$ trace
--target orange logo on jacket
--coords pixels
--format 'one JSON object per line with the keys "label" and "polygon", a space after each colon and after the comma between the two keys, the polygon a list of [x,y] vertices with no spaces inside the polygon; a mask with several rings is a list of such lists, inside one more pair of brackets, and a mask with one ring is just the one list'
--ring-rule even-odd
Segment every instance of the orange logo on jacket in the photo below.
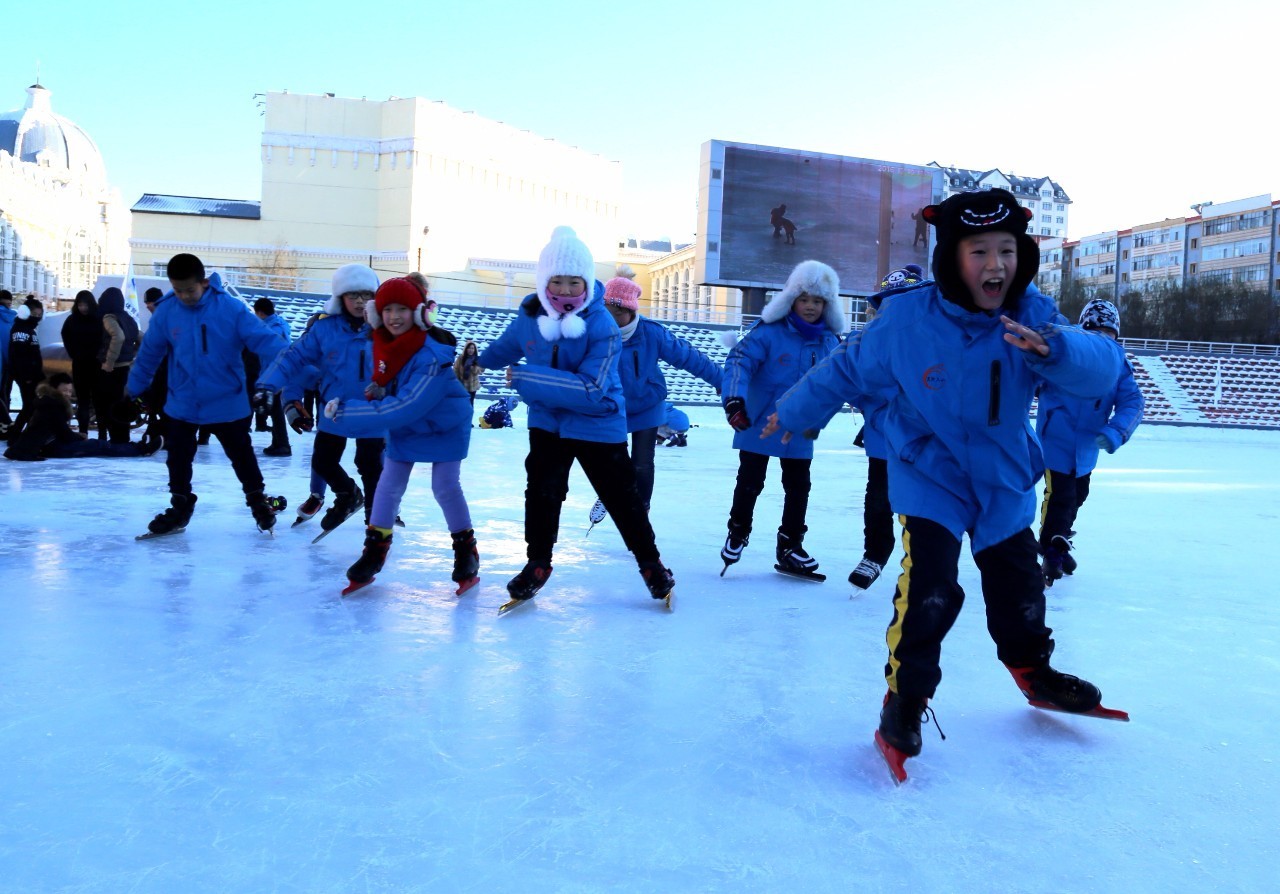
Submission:
{"label": "orange logo on jacket", "polygon": [[929,390],[940,390],[946,385],[946,376],[944,364],[937,364],[926,369],[922,376],[922,382],[925,388]]}

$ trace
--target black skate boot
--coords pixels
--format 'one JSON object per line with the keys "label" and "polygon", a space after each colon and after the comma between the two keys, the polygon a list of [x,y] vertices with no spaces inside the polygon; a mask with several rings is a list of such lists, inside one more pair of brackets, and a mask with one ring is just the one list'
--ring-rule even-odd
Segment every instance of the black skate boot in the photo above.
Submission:
{"label": "black skate boot", "polygon": [[[875,735],[876,744],[896,781],[901,784],[907,777],[904,767],[905,759],[919,755],[922,747],[921,730],[922,721],[929,718],[938,727],[932,711],[928,706],[928,699],[904,697],[889,689],[883,703],[879,726]],[[946,737],[938,726],[939,734],[944,741]]]}
{"label": "black skate boot", "polygon": [[274,527],[277,513],[284,510],[288,504],[285,498],[278,496],[268,497],[261,491],[246,495],[246,504],[250,509],[259,530],[265,533],[271,532]]}
{"label": "black skate boot", "polygon": [[545,584],[553,569],[549,563],[529,561],[520,572],[508,582],[507,589],[511,599],[500,607],[499,613],[504,613],[532,599]]}
{"label": "black skate boot", "polygon": [[858,565],[850,574],[848,580],[855,587],[861,590],[866,590],[877,580],[883,569],[883,565],[872,560],[864,555]]}
{"label": "black skate boot", "polygon": [[778,533],[776,554],[777,562],[775,570],[788,575],[817,582],[825,581],[825,575],[818,573],[818,563],[803,548],[802,537],[788,535],[780,530]]}
{"label": "black skate boot", "polygon": [[377,528],[371,526],[367,529],[362,554],[347,570],[349,584],[341,593],[346,595],[371,583],[377,573],[382,570],[394,535],[383,533]]}
{"label": "black skate boot", "polygon": [[675,583],[675,579],[670,569],[664,567],[660,561],[640,563],[639,570],[653,599],[665,600],[667,606],[670,607]]}
{"label": "black skate boot", "polygon": [[[1050,587],[1066,573],[1066,563],[1072,545],[1068,539],[1060,535],[1056,535],[1051,538],[1050,544],[1044,551],[1042,566],[1046,586]],[[1076,563],[1072,559],[1071,570],[1075,571]]]}
{"label": "black skate boot", "polygon": [[364,496],[359,487],[353,485],[353,490],[345,492],[336,492],[334,502],[330,508],[321,519],[320,525],[324,534],[331,532],[357,512],[364,508]]}
{"label": "black skate boot", "polygon": [[1033,706],[1073,713],[1090,713],[1099,707],[1102,695],[1096,686],[1077,677],[1057,671],[1047,663],[1036,667],[1017,667],[1006,665],[1022,693]]}
{"label": "black skate boot", "polygon": [[730,519],[728,523],[728,534],[720,555],[725,565],[721,572],[722,577],[729,567],[740,560],[744,549],[749,543],[749,537],[751,530],[751,526],[742,524]]}
{"label": "black skate boot", "polygon": [[462,595],[479,581],[478,575],[479,561],[478,548],[473,529],[451,533],[454,556],[454,564],[452,580],[459,585],[455,595]]}
{"label": "black skate boot", "polygon": [[193,494],[175,494],[171,496],[171,506],[163,512],[156,516],[148,525],[148,532],[136,539],[144,539],[182,532],[189,522],[194,510],[194,506],[197,501],[197,495]]}

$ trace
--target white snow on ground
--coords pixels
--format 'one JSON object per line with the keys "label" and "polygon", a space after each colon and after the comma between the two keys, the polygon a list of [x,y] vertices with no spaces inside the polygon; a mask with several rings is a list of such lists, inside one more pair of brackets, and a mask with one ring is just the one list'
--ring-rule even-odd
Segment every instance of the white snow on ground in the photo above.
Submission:
{"label": "white snow on ground", "polygon": [[1048,591],[1058,667],[1099,683],[1107,705],[1132,712],[1129,724],[1039,712],[1026,706],[986,636],[977,575],[966,553],[961,576],[970,600],[944,647],[944,680],[933,703],[946,741],[930,726],[907,785],[895,788],[872,744],[881,698],[893,573],[855,600],[845,578],[860,556],[864,454],[851,445],[857,417],[840,416],[818,443],[807,546],[831,577],[823,586],[787,579],[770,570],[781,500],[776,468],[759,503],[753,544],[723,579],[718,558],[737,462],[722,415],[697,408],[687,449],[659,448],[653,518],[664,557],[679,579],[673,614],[651,600],[609,521],[584,538],[594,494],[575,471],[552,578],[534,604],[499,618],[504,582],[523,565],[524,417],[509,431],[475,430],[464,476],[482,552],[482,584],[461,599],[453,595],[449,542],[424,469],[413,479],[388,565],[372,587],[344,600],[338,594],[362,541],[358,518],[313,547],[316,521],[290,531],[293,508],[306,494],[309,438],[294,436],[294,458],[262,460],[270,489],[291,500],[274,539],[258,534],[218,446],[200,449],[195,482],[200,501],[186,534],[140,543],[133,539],[167,503],[163,458],[0,464],[0,570],[4,604],[0,653],[0,892],[146,892],[555,891],[1272,892],[1280,790],[1276,757],[1280,616],[1272,566],[1280,536],[1280,433],[1148,427],[1100,468],[1078,524],[1079,571]]}

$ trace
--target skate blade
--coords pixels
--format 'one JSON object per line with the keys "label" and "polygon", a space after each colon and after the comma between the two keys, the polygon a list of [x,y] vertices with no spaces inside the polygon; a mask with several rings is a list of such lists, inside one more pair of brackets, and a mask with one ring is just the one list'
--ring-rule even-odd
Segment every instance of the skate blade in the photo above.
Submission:
{"label": "skate blade", "polygon": [[1122,710],[1106,708],[1100,705],[1088,711],[1078,712],[1065,710],[1046,701],[1029,699],[1028,704],[1038,709],[1078,716],[1086,716],[1125,722],[1130,722],[1130,715]]}
{"label": "skate blade", "polygon": [[504,615],[519,607],[534,602],[533,597],[526,599],[517,599],[513,598],[502,604],[498,610],[498,615]]}
{"label": "skate blade", "polygon": [[158,533],[152,532],[146,532],[135,537],[135,540],[141,541],[165,537],[184,532],[186,530],[185,526],[170,531]]}
{"label": "skate blade", "polygon": [[361,582],[349,581],[348,585],[341,591],[341,596],[347,596],[372,584],[376,578],[376,577],[362,583]]}
{"label": "skate blade", "polygon": [[793,578],[817,583],[826,582],[826,575],[816,572],[798,572],[787,569],[780,565],[775,564],[774,570],[783,575]]}
{"label": "skate blade", "polygon": [[313,519],[314,515],[308,516],[299,516],[292,522],[291,527],[296,527],[309,521]]}
{"label": "skate blade", "polygon": [[475,576],[464,581],[458,583],[458,587],[455,593],[455,596],[462,596],[476,585],[480,580],[479,576]]}
{"label": "skate blade", "polygon": [[896,785],[900,785],[908,779],[904,764],[908,756],[888,743],[882,736],[879,730],[875,731],[874,737],[876,746],[888,769]]}
{"label": "skate blade", "polygon": [[674,611],[674,590],[673,590],[664,597],[663,602],[667,611],[670,612]]}
{"label": "skate blade", "polygon": [[333,528],[335,529],[323,530],[316,536],[315,536],[311,542],[313,544],[317,543],[326,537],[337,528]]}

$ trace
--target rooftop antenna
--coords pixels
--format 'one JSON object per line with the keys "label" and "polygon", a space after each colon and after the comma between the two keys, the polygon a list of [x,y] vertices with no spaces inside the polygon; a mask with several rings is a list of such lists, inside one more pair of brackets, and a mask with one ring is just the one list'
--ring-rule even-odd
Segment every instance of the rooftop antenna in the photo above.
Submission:
{"label": "rooftop antenna", "polygon": [[36,73],[35,82],[37,86],[40,86],[40,70],[41,64],[39,60],[36,60]]}

